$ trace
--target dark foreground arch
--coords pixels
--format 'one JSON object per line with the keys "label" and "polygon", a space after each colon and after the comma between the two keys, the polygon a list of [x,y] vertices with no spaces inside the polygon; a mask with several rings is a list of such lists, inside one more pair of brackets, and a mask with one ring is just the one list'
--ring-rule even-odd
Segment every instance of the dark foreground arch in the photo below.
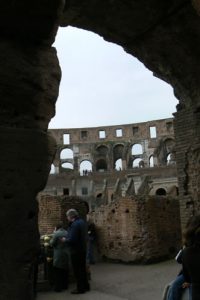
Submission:
{"label": "dark foreground arch", "polygon": [[[124,1],[56,0],[48,0],[34,1],[21,0],[17,1],[0,1],[0,55],[1,59],[0,80],[1,92],[0,127],[0,138],[1,142],[0,153],[1,165],[0,214],[0,243],[4,246],[0,248],[0,259],[1,271],[0,288],[1,292],[0,299],[27,300],[32,299],[32,288],[30,279],[34,258],[37,252],[38,237],[37,222],[37,208],[36,195],[45,185],[49,172],[55,150],[55,144],[47,133],[48,123],[55,113],[55,103],[57,98],[60,79],[60,70],[55,50],[52,46],[59,22],[64,26],[70,25],[96,32],[109,41],[119,44],[129,53],[135,56],[140,60],[158,77],[171,84],[177,97],[180,101],[175,116],[176,157],[179,181],[179,190],[182,210],[187,208],[182,219],[182,224],[186,222],[187,217],[199,209],[198,205],[200,180],[199,172],[200,168],[200,144],[199,140],[200,132],[200,104],[199,100],[200,90],[200,64],[198,64],[200,49],[200,23],[198,1],[192,1],[176,0],[172,1],[158,0]],[[66,8],[62,15],[64,3]]]}

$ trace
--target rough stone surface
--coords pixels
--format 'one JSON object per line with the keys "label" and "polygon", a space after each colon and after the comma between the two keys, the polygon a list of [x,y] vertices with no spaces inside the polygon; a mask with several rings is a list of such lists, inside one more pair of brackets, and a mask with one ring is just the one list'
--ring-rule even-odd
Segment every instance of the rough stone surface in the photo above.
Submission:
{"label": "rough stone surface", "polygon": [[85,218],[87,213],[87,207],[84,202],[83,200],[78,197],[54,196],[55,197],[48,195],[39,195],[38,197],[39,209],[38,222],[40,235],[48,234],[52,234],[57,224],[61,221],[66,225],[67,225],[67,221],[66,214],[67,210],[73,208],[77,210],[82,218]]}
{"label": "rough stone surface", "polygon": [[0,71],[1,85],[0,95],[1,99],[0,108],[0,126],[28,128],[39,128],[46,131],[50,120],[55,115],[55,104],[58,94],[58,88],[61,74],[57,58],[55,49],[47,46],[34,46],[30,44],[24,44],[4,39],[0,39],[0,51],[1,67]]}
{"label": "rough stone surface", "polygon": [[1,166],[0,173],[1,190],[0,197],[0,243],[2,246],[0,249],[0,266],[1,270],[0,281],[0,299],[32,299],[32,271],[34,258],[38,251],[38,232],[37,225],[38,217],[37,219],[38,207],[35,198],[36,194],[43,188],[44,188],[49,171],[49,165],[51,162],[55,147],[54,141],[44,133],[35,130],[19,129],[18,130],[10,128],[4,129],[0,128],[0,135],[1,142],[0,151],[0,162]]}
{"label": "rough stone surface", "polygon": [[1,245],[0,254],[0,300],[28,300],[33,299],[33,266],[38,250],[39,235],[38,230],[38,207],[36,199],[37,193],[44,188],[56,148],[54,141],[47,132],[48,124],[55,112],[55,102],[58,95],[58,90],[61,73],[55,49],[50,46],[54,40],[58,25],[58,20],[63,2],[54,0],[48,1],[35,1],[31,4],[25,0],[9,1],[0,1],[0,60],[1,64],[0,77],[0,95],[1,99],[0,110],[0,137],[1,141],[0,152],[1,169],[0,216],[0,241]]}
{"label": "rough stone surface", "polygon": [[127,198],[122,198],[115,202],[97,209],[90,215],[97,227],[98,239],[98,246],[101,256],[113,260],[127,262],[135,262],[143,263],[162,260],[174,256],[181,245],[180,222],[179,204],[177,199],[161,197],[140,197],[134,196]]}

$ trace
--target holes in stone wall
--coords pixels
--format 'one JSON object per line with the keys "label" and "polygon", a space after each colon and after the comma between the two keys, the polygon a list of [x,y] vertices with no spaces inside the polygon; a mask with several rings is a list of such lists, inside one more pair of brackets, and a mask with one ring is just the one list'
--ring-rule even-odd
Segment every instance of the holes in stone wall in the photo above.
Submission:
{"label": "holes in stone wall", "polygon": [[132,155],[139,155],[143,154],[143,152],[142,145],[140,144],[134,144],[132,147],[132,151],[131,149]]}
{"label": "holes in stone wall", "polygon": [[149,158],[149,165],[150,167],[154,167],[155,163],[154,162],[154,157],[152,154]]}
{"label": "holes in stone wall", "polygon": [[132,128],[133,134],[133,135],[137,134],[139,131],[139,127],[134,127]]}
{"label": "holes in stone wall", "polygon": [[171,162],[171,159],[172,155],[170,152],[167,156],[166,161],[168,166]]}
{"label": "holes in stone wall", "polygon": [[81,162],[80,165],[80,175],[88,175],[91,171],[92,173],[92,164],[89,160],[85,160]]}
{"label": "holes in stone wall", "polygon": [[115,166],[115,170],[120,171],[123,169],[122,163],[122,159],[121,158],[117,160],[116,159]]}
{"label": "holes in stone wall", "polygon": [[62,166],[62,168],[72,170],[74,169],[74,167],[72,163],[65,162],[67,163],[63,163]]}
{"label": "holes in stone wall", "polygon": [[96,164],[96,171],[103,172],[107,170],[107,164],[106,160],[102,159],[101,159],[97,161]]}
{"label": "holes in stone wall", "polygon": [[123,136],[123,132],[122,129],[116,129],[116,137],[122,137]]}
{"label": "holes in stone wall", "polygon": [[157,133],[156,126],[150,126],[149,130],[150,128],[150,138],[156,138],[157,137]]}
{"label": "holes in stone wall", "polygon": [[97,151],[99,155],[101,155],[105,156],[108,152],[108,148],[106,146],[102,145],[98,146],[100,147],[97,147],[96,151]]}
{"label": "holes in stone wall", "polygon": [[73,151],[71,150],[72,149],[66,148],[62,150],[60,154],[60,159],[73,159],[74,157]]}
{"label": "holes in stone wall", "polygon": [[164,188],[160,188],[156,190],[156,195],[161,196],[166,196],[166,190]]}
{"label": "holes in stone wall", "polygon": [[51,167],[50,174],[55,174],[56,173],[56,169],[54,164],[52,164]]}
{"label": "holes in stone wall", "polygon": [[63,134],[63,144],[66,145],[70,144],[70,134]]}
{"label": "holes in stone wall", "polygon": [[63,195],[69,195],[69,188],[63,188]]}
{"label": "holes in stone wall", "polygon": [[106,134],[105,130],[99,130],[99,139],[103,139],[106,138]]}
{"label": "holes in stone wall", "polygon": [[83,139],[87,139],[88,136],[88,132],[86,131],[81,131],[81,138]]}
{"label": "holes in stone wall", "polygon": [[137,159],[133,160],[133,164],[132,167],[135,168],[139,168],[141,163],[139,163],[143,160],[140,158],[135,158]]}

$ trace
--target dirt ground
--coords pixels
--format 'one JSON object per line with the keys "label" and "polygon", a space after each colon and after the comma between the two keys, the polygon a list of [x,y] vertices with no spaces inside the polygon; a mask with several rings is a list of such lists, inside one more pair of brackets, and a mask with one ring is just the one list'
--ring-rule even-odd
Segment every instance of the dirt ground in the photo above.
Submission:
{"label": "dirt ground", "polygon": [[92,266],[92,270],[91,291],[81,295],[71,295],[69,291],[75,287],[70,286],[68,291],[57,293],[53,291],[47,292],[39,293],[37,299],[40,300],[72,300],[70,299],[94,300],[162,300],[163,291],[166,284],[174,279],[181,267],[174,261],[169,261],[161,263],[143,266],[137,265],[111,264],[112,263],[100,263]]}

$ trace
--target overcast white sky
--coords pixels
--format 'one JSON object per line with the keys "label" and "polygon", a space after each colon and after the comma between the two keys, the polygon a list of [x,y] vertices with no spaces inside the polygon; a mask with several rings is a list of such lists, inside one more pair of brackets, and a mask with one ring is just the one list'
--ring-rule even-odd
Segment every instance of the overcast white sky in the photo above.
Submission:
{"label": "overcast white sky", "polygon": [[54,128],[90,127],[108,125],[116,125],[141,122],[156,119],[171,117],[172,113],[176,111],[177,100],[174,96],[171,86],[153,76],[151,72],[145,68],[143,64],[133,57],[125,52],[122,47],[105,41],[99,36],[90,32],[69,27],[67,28],[60,28],[57,37],[55,44],[62,69],[62,78],[59,95],[56,106],[56,115],[52,120],[49,127]]}

